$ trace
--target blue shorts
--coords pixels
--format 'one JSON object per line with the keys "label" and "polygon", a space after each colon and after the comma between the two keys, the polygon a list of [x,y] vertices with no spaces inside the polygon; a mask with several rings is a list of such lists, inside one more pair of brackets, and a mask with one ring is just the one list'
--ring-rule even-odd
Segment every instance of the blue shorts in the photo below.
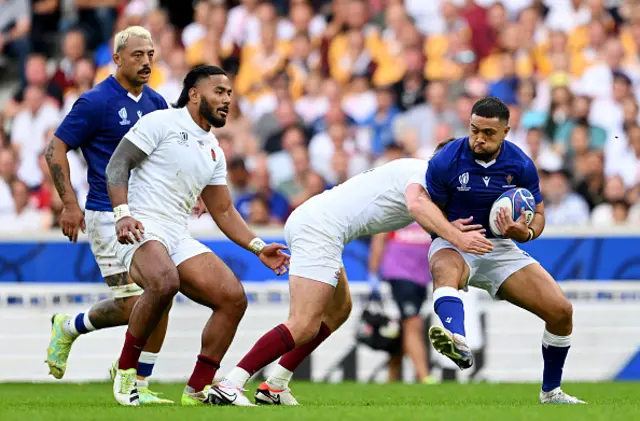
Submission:
{"label": "blue shorts", "polygon": [[397,304],[401,315],[401,320],[405,320],[411,317],[419,315],[422,305],[427,297],[427,287],[407,280],[397,279],[388,280],[391,289],[393,298]]}

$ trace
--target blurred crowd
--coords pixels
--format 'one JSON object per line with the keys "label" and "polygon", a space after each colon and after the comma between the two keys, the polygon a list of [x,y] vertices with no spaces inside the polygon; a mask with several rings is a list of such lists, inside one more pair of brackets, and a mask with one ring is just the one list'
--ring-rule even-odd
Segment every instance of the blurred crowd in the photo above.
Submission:
{"label": "blurred crowd", "polygon": [[[487,94],[499,97],[510,106],[512,131],[507,138],[527,152],[538,165],[549,225],[608,225],[640,222],[640,126],[638,103],[640,92],[640,0],[277,0],[198,0],[193,3],[155,0],[0,0],[0,53],[18,66],[19,87],[0,108],[0,230],[48,229],[56,225],[61,206],[43,158],[44,148],[55,128],[79,96],[114,71],[111,55],[113,33],[131,25],[144,25],[153,35],[157,58],[149,84],[172,103],[179,95],[182,79],[191,66],[204,63],[223,67],[233,79],[235,94],[227,125],[215,132],[227,156],[230,190],[242,215],[254,225],[280,225],[301,202],[373,166],[405,156],[428,159],[439,141],[467,134],[472,103]],[[81,154],[71,151],[72,181],[81,203],[88,187]],[[210,218],[192,218],[193,229],[214,227]]]}

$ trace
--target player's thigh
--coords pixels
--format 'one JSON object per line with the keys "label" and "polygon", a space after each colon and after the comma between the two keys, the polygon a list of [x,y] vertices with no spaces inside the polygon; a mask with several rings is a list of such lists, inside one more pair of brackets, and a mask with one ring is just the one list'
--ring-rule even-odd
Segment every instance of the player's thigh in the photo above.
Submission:
{"label": "player's thigh", "polygon": [[352,300],[348,280],[344,266],[341,270],[337,285],[333,294],[325,309],[323,319],[332,332],[341,326],[348,318],[352,309]]}
{"label": "player's thigh", "polygon": [[102,212],[87,210],[85,213],[85,218],[90,247],[97,263],[100,271],[106,283],[112,291],[114,298],[126,298],[140,295],[144,292],[127,273],[127,269],[119,260],[116,255],[116,248],[119,244],[115,235],[115,226],[113,213],[109,212]]}
{"label": "player's thigh", "polygon": [[501,285],[497,294],[499,298],[503,299],[536,315],[545,321],[553,323],[560,322],[571,323],[572,315],[572,306],[554,279],[539,263],[532,263],[511,274]]}
{"label": "player's thigh", "polygon": [[201,245],[203,249],[199,253],[187,258],[179,263],[177,267],[181,284],[180,289],[182,293],[192,300],[215,310],[227,306],[232,306],[243,314],[247,304],[246,296],[243,286],[228,266],[216,255],[203,245]]}
{"label": "player's thigh", "polygon": [[178,291],[180,283],[177,269],[170,256],[167,247],[161,241],[154,239],[148,239],[141,244],[129,245],[122,245],[130,247],[125,250],[123,261],[128,266],[131,277],[147,291],[160,294],[175,295]]}
{"label": "player's thigh", "polygon": [[448,286],[458,289],[464,289],[471,275],[469,263],[465,260],[461,252],[451,244],[442,238],[438,238],[432,242],[429,253],[429,261],[434,290],[441,287]]}
{"label": "player's thigh", "polygon": [[330,284],[312,279],[294,275],[290,275],[289,281],[290,299],[290,311],[289,320],[293,323],[299,326],[302,330],[319,328],[324,313],[335,292],[335,287]]}

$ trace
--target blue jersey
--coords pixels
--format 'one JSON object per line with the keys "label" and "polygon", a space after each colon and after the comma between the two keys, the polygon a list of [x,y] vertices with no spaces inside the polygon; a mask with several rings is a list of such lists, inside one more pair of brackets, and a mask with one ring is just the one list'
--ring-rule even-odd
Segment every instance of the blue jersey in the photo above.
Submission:
{"label": "blue jersey", "polygon": [[147,86],[143,86],[143,90],[140,96],[136,98],[125,89],[113,76],[109,77],[81,96],[74,104],[71,110],[56,131],[55,135],[73,149],[80,148],[88,165],[87,181],[90,187],[85,205],[86,209],[97,211],[113,211],[107,191],[105,171],[110,158],[123,137],[142,115],[161,109],[168,109],[167,103],[162,96]]}
{"label": "blue jersey", "polygon": [[514,144],[505,140],[496,159],[488,163],[476,160],[472,157],[468,136],[449,143],[430,160],[426,176],[426,183],[429,194],[434,202],[443,205],[449,221],[473,216],[473,224],[482,224],[486,231],[487,237],[494,237],[489,226],[489,217],[491,206],[500,195],[511,188],[520,187],[526,188],[533,194],[536,204],[541,203],[542,199],[539,186],[539,178],[535,164],[523,151]]}

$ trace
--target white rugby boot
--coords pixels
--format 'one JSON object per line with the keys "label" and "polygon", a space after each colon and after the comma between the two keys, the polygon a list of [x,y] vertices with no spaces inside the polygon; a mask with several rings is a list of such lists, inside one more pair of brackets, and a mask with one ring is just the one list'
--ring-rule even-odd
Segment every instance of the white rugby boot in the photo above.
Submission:
{"label": "white rugby boot", "polygon": [[559,387],[558,387],[548,392],[540,391],[540,403],[545,404],[586,404],[586,402],[581,400],[566,393]]}
{"label": "white rugby boot", "polygon": [[290,389],[288,387],[284,388],[273,387],[267,382],[263,382],[257,389],[254,395],[256,404],[270,405],[296,406],[300,405],[292,394]]}
{"label": "white rugby boot", "polygon": [[207,403],[218,405],[249,406],[257,406],[251,402],[243,393],[244,389],[232,385],[223,381],[215,384],[210,387],[207,392]]}
{"label": "white rugby boot", "polygon": [[113,388],[114,397],[119,404],[125,406],[140,406],[140,400],[136,384],[136,377],[137,371],[134,367],[126,370],[118,369],[115,373]]}

